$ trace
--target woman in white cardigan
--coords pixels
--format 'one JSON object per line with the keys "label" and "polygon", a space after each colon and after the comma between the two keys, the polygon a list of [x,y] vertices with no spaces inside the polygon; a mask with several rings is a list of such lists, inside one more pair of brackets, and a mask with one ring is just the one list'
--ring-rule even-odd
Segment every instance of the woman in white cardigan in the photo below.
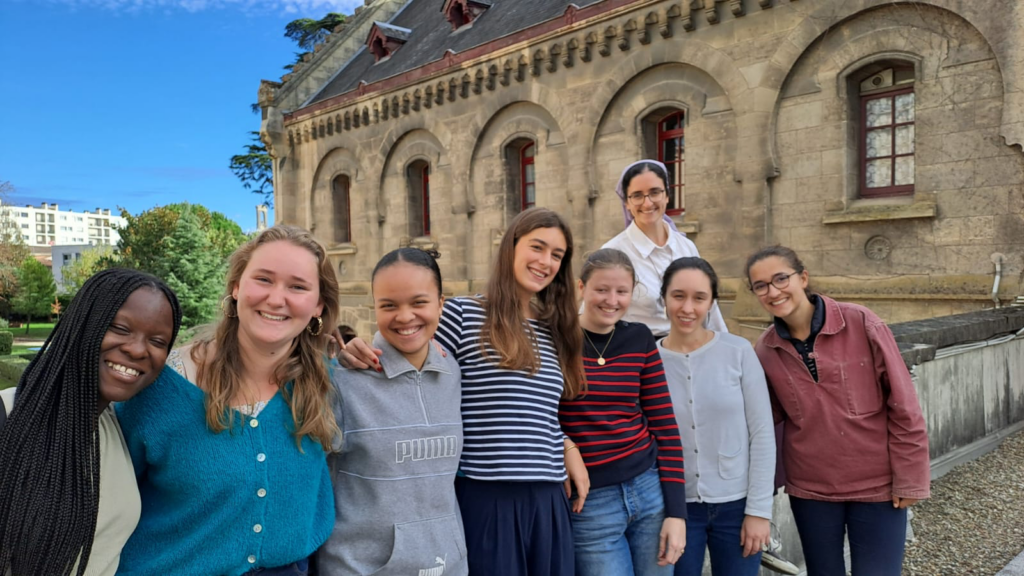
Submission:
{"label": "woman in white cardigan", "polygon": [[658,342],[684,449],[687,510],[687,541],[684,554],[676,564],[675,576],[700,576],[706,548],[710,553],[714,576],[757,576],[762,548],[769,540],[776,452],[771,407],[764,372],[750,343],[740,337],[708,328],[709,316],[717,296],[718,280],[713,268],[702,258],[686,257],[675,260],[667,267],[660,291],[671,327],[669,335]]}

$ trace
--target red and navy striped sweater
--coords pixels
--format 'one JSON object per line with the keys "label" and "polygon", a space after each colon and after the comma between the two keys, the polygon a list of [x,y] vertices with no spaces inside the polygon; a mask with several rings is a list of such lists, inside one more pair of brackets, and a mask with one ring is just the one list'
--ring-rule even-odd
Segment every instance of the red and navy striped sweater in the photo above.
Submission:
{"label": "red and navy striped sweater", "polygon": [[[579,448],[589,473],[592,488],[611,486],[631,479],[651,468],[657,461],[667,517],[686,518],[685,484],[682,446],[663,366],[653,335],[645,325],[619,321],[609,343],[609,335],[585,332],[591,341],[584,340],[584,365],[589,393],[573,401],[561,400],[559,420],[563,430]],[[598,352],[603,350],[605,365],[598,365]]]}

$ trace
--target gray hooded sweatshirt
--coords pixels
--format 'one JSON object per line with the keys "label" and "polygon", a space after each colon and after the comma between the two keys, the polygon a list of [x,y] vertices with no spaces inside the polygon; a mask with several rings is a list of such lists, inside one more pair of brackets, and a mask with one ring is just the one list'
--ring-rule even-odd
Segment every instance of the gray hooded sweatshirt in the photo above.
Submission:
{"label": "gray hooded sweatshirt", "polygon": [[336,522],[331,538],[318,551],[318,570],[323,574],[334,576],[464,576],[468,574],[465,538],[454,485],[463,445],[461,414],[461,371],[453,357],[444,357],[431,345],[423,369],[418,371],[378,333],[372,344],[384,351],[380,361],[384,371],[334,369],[331,380],[338,394],[333,409],[343,436],[329,459],[335,496]]}

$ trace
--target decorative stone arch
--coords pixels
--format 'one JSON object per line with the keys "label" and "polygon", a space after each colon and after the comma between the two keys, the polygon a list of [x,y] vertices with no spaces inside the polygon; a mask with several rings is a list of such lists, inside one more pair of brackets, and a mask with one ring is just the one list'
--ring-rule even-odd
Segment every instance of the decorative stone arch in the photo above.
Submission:
{"label": "decorative stone arch", "polygon": [[[624,90],[648,71],[663,65],[683,65],[696,70],[715,81],[730,104],[735,103],[735,112],[737,116],[753,113],[768,113],[754,108],[755,98],[747,93],[750,89],[746,80],[731,58],[706,43],[687,39],[687,51],[680,51],[674,43],[668,42],[651,44],[647,49],[635,51],[604,80],[591,96],[591,105],[587,107],[579,124],[581,128],[580,138],[589,144],[586,148],[585,168],[590,195],[595,198],[609,184],[598,181],[594,157],[594,150],[599,128],[604,120],[609,108]],[[738,134],[737,158],[742,154],[749,157],[765,155],[765,150],[751,150],[747,143],[757,140],[758,133],[752,127],[752,123],[744,123],[743,131]]]}
{"label": "decorative stone arch", "polygon": [[349,195],[350,214],[356,212],[355,206],[365,205],[366,198],[361,202],[357,201],[358,196],[356,182],[362,179],[362,170],[359,159],[351,149],[346,147],[335,147],[328,151],[319,161],[315,170],[309,195],[310,200],[308,220],[315,235],[328,246],[334,244],[335,234],[333,184],[335,178],[342,175],[347,176],[350,182]]}
{"label": "decorative stone arch", "polygon": [[871,9],[886,6],[906,6],[913,9],[913,5],[926,4],[943,10],[981,34],[995,58],[1002,76],[1003,86],[1003,113],[1000,132],[1008,146],[1024,147],[1024,88],[1018,79],[1024,78],[1024,61],[1019,58],[1014,50],[1016,43],[1008,41],[994,42],[1005,37],[1005,33],[995,28],[997,23],[1020,19],[1024,8],[1020,3],[1006,3],[1006,10],[1017,14],[1008,14],[1006,18],[983,19],[981,10],[964,10],[966,3],[960,0],[848,0],[839,4],[824,4],[812,12],[780,42],[778,47],[770,59],[770,69],[762,76],[759,88],[774,95],[774,111],[770,120],[769,133],[774,133],[777,111],[782,98],[782,88],[798,61],[817,40],[838,25]]}
{"label": "decorative stone arch", "polygon": [[[478,201],[487,195],[496,196],[507,199],[510,188],[505,155],[508,147],[514,142],[529,138],[535,145],[535,154],[542,166],[549,166],[552,162],[560,166],[567,166],[569,161],[564,135],[556,118],[544,107],[532,101],[516,101],[506,105],[491,116],[481,129],[473,131],[477,136],[468,159],[468,195],[475,210]],[[539,188],[537,204],[555,207],[563,206],[570,201],[568,197],[560,198],[546,197],[550,190],[568,191],[568,173],[564,170],[557,172],[546,170],[543,178],[558,175],[559,180],[555,186],[549,181]],[[479,176],[481,171],[485,174],[492,174],[498,164],[502,167],[501,186],[494,186]],[[505,213],[499,222],[488,216],[488,224],[503,229],[510,215]],[[499,202],[504,213],[508,202]]]}
{"label": "decorative stone arch", "polygon": [[[429,130],[416,128],[396,139],[384,161],[377,189],[378,222],[382,223],[386,221],[388,214],[387,181],[388,177],[398,177],[404,182],[406,168],[413,162],[417,160],[424,160],[429,163],[434,174],[441,172],[439,169],[447,165],[446,149],[442,142]],[[444,189],[443,185],[437,189]]]}
{"label": "decorative stone arch", "polygon": [[452,167],[455,174],[470,174],[468,180],[453,182],[453,212],[471,214],[476,211],[478,200],[471,189],[475,161],[484,131],[493,125],[498,115],[513,105],[519,103],[528,103],[536,106],[538,113],[534,116],[540,123],[545,124],[548,135],[545,144],[551,146],[564,144],[568,137],[554,118],[559,117],[570,117],[572,110],[559,99],[552,90],[538,83],[530,83],[516,84],[492,93],[485,99],[480,100],[467,129],[460,131],[464,135],[463,148],[471,149],[472,153],[454,158],[456,165]]}

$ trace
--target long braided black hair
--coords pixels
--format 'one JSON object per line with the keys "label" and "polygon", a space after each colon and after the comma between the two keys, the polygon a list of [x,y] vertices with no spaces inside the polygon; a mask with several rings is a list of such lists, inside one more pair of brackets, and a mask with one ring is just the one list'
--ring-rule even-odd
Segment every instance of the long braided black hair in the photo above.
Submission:
{"label": "long braided black hair", "polygon": [[174,326],[169,351],[178,333],[182,315],[176,295],[158,278],[135,270],[111,269],[99,272],[86,281],[20,379],[16,392],[16,404],[0,434],[0,575],[8,569],[14,574],[68,575],[78,560],[77,576],[83,576],[92,548],[98,510],[100,471],[98,420],[100,347],[105,334],[119,309],[133,292],[143,287],[161,291],[167,298],[172,308]]}

